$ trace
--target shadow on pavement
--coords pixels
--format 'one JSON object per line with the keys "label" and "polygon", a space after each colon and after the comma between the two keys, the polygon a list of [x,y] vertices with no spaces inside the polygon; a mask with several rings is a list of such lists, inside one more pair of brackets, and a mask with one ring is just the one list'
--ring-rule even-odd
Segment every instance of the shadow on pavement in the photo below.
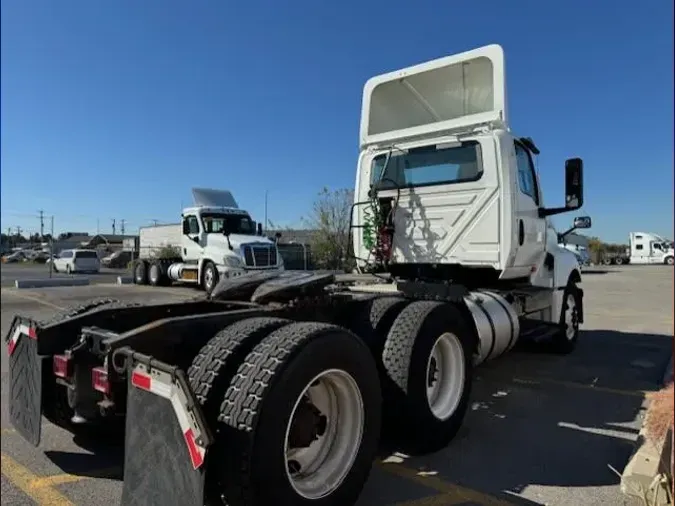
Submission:
{"label": "shadow on pavement", "polygon": [[[606,330],[583,331],[578,347],[570,356],[559,356],[535,352],[516,352],[506,358],[489,363],[477,370],[472,395],[472,403],[464,425],[457,437],[446,450],[433,455],[405,458],[405,465],[425,473],[435,473],[444,480],[500,498],[513,504],[537,504],[532,502],[520,503],[512,494],[520,494],[529,486],[585,488],[617,485],[620,479],[609,467],[622,471],[632,452],[639,428],[636,420],[643,404],[643,390],[656,390],[669,360],[673,336],[619,332]],[[580,502],[567,496],[560,497],[564,501]]]}

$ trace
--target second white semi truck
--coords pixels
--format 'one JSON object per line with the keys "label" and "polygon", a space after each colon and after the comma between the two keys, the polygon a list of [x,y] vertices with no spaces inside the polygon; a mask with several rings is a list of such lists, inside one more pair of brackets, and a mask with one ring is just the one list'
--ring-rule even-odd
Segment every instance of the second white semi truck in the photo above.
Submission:
{"label": "second white semi truck", "polygon": [[658,264],[673,265],[675,262],[675,256],[672,242],[654,233],[642,232],[631,232],[629,235],[629,245],[623,254],[605,255],[601,261],[606,265],[613,265],[632,264],[637,265]]}
{"label": "second white semi truck", "polygon": [[183,209],[180,223],[145,227],[141,227],[139,234],[139,258],[133,263],[133,279],[136,284],[160,285],[175,282],[197,285],[210,294],[220,279],[237,276],[249,271],[283,270],[283,261],[274,242],[263,236],[262,227],[253,220],[247,211],[239,208],[231,192],[224,190],[193,188],[194,206]]}

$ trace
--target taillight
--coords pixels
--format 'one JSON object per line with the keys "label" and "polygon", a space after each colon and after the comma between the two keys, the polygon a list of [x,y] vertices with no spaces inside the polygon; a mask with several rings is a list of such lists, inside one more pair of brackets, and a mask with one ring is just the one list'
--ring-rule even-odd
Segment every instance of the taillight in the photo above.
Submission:
{"label": "taillight", "polygon": [[72,375],[72,363],[69,356],[63,355],[55,355],[53,358],[53,371],[56,376],[65,379],[69,379]]}
{"label": "taillight", "polygon": [[105,394],[109,394],[110,388],[107,371],[105,367],[96,367],[92,369],[92,384],[93,388],[97,391]]}

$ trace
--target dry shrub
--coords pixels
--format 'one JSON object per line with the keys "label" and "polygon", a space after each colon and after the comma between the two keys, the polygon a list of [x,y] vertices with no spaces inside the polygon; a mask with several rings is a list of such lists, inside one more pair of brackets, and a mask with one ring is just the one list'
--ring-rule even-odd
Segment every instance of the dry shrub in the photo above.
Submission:
{"label": "dry shrub", "polygon": [[675,396],[674,383],[670,384],[658,392],[649,393],[648,398],[650,402],[646,415],[645,424],[646,434],[649,439],[654,442],[660,442],[664,440],[669,429],[673,427],[673,423],[675,415]]}
{"label": "dry shrub", "polygon": [[[673,429],[675,414],[675,391],[674,384],[672,382],[660,391],[649,394],[648,398],[650,402],[646,415],[645,423],[646,435],[648,439],[655,443],[664,441],[667,435],[669,429]],[[675,475],[675,444],[671,437],[670,462],[664,462],[664,468],[669,469],[670,475],[668,478],[671,497],[675,496],[675,481],[673,478]]]}

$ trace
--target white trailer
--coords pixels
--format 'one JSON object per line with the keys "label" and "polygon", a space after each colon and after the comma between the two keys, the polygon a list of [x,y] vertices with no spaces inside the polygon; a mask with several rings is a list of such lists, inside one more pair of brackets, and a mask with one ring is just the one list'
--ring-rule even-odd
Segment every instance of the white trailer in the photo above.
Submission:
{"label": "white trailer", "polygon": [[136,284],[150,284],[154,286],[175,282],[197,285],[210,294],[220,280],[238,276],[250,271],[284,270],[283,261],[274,242],[263,236],[261,225],[252,220],[248,212],[239,208],[230,191],[196,188],[192,188],[195,206],[182,209],[181,223],[143,227],[139,231],[139,257],[133,264],[133,277]]}

